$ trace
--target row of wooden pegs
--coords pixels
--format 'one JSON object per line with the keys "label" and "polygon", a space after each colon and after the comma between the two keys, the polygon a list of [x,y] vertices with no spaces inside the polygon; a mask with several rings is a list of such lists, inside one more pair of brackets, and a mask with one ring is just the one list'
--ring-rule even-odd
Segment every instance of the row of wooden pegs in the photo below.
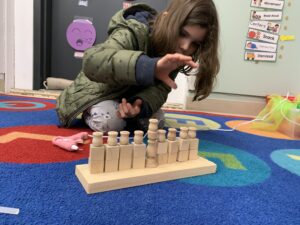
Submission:
{"label": "row of wooden pegs", "polygon": [[108,132],[107,144],[103,144],[103,132],[94,132],[92,142],[90,146],[90,152],[88,165],[90,173],[93,174],[107,172],[113,172],[132,169],[153,168],[165,164],[198,159],[198,151],[199,139],[196,138],[196,127],[180,127],[179,137],[175,128],[168,128],[168,132],[163,129],[158,129],[158,121],[155,119],[150,119],[147,134],[147,146],[144,142],[144,132],[140,130],[134,131],[133,143],[132,141],[130,144],[129,131],[120,131],[120,137],[118,137],[118,132],[114,131]]}

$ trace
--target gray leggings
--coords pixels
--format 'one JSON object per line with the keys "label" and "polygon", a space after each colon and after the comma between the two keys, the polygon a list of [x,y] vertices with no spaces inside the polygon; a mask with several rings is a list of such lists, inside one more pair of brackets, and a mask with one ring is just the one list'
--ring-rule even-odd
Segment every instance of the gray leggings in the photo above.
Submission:
{"label": "gray leggings", "polygon": [[[83,114],[84,121],[92,130],[105,132],[112,131],[122,131],[127,125],[126,120],[122,119],[117,116],[118,106],[119,105],[118,101],[112,100],[107,100],[94,105],[86,110]],[[159,122],[159,128],[164,128],[164,113],[160,108],[151,118],[157,118]],[[147,130],[150,118],[144,118],[146,119],[139,119],[138,121],[141,127],[145,130]]]}

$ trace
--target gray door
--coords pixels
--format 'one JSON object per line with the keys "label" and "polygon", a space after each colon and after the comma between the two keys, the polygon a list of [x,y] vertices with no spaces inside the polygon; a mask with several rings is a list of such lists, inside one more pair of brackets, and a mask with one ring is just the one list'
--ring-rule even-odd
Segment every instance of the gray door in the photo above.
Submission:
{"label": "gray door", "polygon": [[[105,40],[107,33],[106,33],[109,20],[115,13],[123,7],[123,0],[91,0],[85,1],[89,4],[86,6],[80,6],[79,4],[80,0],[52,0],[52,21],[51,53],[50,51],[51,57],[50,74],[47,74],[48,77],[55,77],[73,80],[81,69],[82,60],[74,57],[75,50],[69,45],[66,36],[66,31],[70,23],[76,18],[91,18],[97,34],[95,43],[99,43]],[[164,9],[166,7],[169,0],[143,0],[141,1],[137,0],[136,2],[143,2],[148,4],[159,11]]]}

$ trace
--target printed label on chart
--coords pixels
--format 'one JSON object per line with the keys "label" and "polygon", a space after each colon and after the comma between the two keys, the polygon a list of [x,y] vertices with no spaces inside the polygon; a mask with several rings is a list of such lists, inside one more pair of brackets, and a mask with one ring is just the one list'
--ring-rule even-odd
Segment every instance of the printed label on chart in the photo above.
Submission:
{"label": "printed label on chart", "polygon": [[277,45],[275,44],[266,43],[262,42],[250,41],[246,41],[245,48],[245,49],[250,50],[259,51],[272,52],[276,52],[277,50]]}
{"label": "printed label on chart", "polygon": [[248,27],[254,29],[256,29],[273,33],[279,34],[281,25],[279,23],[267,21],[250,21]]}
{"label": "printed label on chart", "polygon": [[276,53],[266,52],[254,52],[246,51],[245,54],[244,59],[248,61],[264,61],[275,62],[276,60],[277,55]]}
{"label": "printed label on chart", "polygon": [[284,5],[284,1],[280,0],[252,0],[251,2],[251,6],[254,7],[270,9],[273,9],[282,10]]}
{"label": "printed label on chart", "polygon": [[88,0],[79,0],[78,4],[79,6],[83,6],[88,7]]}
{"label": "printed label on chart", "polygon": [[263,41],[270,43],[275,43],[275,45],[278,41],[279,37],[279,35],[268,33],[261,31],[253,29],[249,29],[248,32],[247,37],[249,38],[258,40]]}
{"label": "printed label on chart", "polygon": [[250,19],[253,20],[260,20],[277,21],[281,21],[282,19],[282,11],[261,11],[251,10]]}

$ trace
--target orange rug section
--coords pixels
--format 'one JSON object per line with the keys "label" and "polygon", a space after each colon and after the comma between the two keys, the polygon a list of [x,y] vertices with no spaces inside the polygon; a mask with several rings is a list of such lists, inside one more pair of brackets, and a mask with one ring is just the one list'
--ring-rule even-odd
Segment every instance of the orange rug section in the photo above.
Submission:
{"label": "orange rug section", "polygon": [[[246,122],[248,121],[244,120],[232,120],[234,121],[230,121],[226,122],[226,125],[231,128],[234,128],[239,131],[242,132],[255,135],[272,138],[278,139],[295,140],[300,140],[300,138],[293,138],[286,135],[280,132],[276,131],[265,131],[251,128],[251,123],[247,123]],[[246,123],[245,125],[242,123]]]}

